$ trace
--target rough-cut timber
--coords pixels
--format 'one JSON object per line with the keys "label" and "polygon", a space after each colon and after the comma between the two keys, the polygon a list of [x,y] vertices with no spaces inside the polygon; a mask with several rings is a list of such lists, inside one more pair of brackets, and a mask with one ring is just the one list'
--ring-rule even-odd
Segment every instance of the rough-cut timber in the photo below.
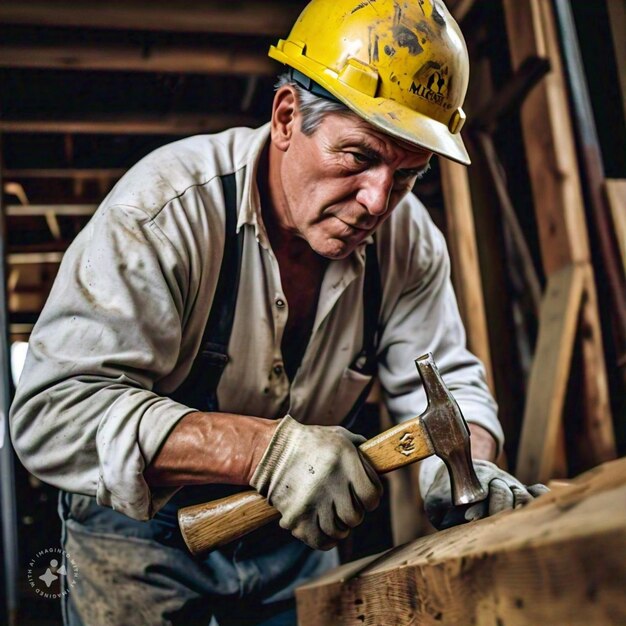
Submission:
{"label": "rough-cut timber", "polygon": [[626,458],[596,468],[576,479],[570,487],[563,487],[540,498],[527,507],[425,537],[377,557],[370,557],[344,566],[297,590],[299,626],[537,626],[541,625],[594,626],[623,625],[626,620]]}

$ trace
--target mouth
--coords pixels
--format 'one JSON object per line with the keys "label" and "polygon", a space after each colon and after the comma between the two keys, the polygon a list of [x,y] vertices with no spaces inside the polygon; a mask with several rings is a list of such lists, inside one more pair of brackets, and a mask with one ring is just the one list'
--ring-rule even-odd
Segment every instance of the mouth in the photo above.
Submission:
{"label": "mouth", "polygon": [[352,223],[345,220],[335,215],[334,217],[339,221],[345,226],[354,231],[369,232],[373,230],[376,224],[356,223]]}

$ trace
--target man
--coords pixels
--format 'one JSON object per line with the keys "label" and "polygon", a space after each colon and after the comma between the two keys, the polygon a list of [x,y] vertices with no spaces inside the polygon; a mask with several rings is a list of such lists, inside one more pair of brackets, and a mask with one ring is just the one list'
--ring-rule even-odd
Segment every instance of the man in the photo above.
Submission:
{"label": "man", "polygon": [[[66,254],[50,298],[32,334],[27,361],[12,410],[12,436],[20,458],[34,474],[62,489],[63,542],[81,573],[62,602],[66,624],[209,624],[294,624],[293,588],[338,563],[334,546],[377,505],[381,490],[379,478],[355,447],[362,439],[348,431],[376,371],[392,417],[403,421],[424,410],[425,400],[412,360],[430,349],[469,422],[478,475],[491,495],[468,515],[475,518],[526,502],[533,494],[493,463],[502,444],[502,433],[480,363],[468,352],[452,289],[444,240],[410,190],[435,154],[469,163],[460,135],[468,73],[467,53],[459,29],[441,2],[422,0],[409,3],[312,0],[288,37],[269,52],[287,67],[274,97],[271,123],[257,130],[233,129],[217,135],[193,137],[158,149],[124,175]],[[252,484],[281,511],[281,522],[196,561],[186,551],[175,521],[178,507],[231,493]],[[429,514],[438,526],[455,522],[445,468],[436,459],[425,464],[421,482]]]}

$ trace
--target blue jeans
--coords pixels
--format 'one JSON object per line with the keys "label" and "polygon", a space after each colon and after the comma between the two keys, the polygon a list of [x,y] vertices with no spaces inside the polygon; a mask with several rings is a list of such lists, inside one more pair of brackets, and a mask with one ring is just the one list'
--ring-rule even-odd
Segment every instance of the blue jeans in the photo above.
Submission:
{"label": "blue jeans", "polygon": [[148,522],[139,522],[97,504],[94,498],[61,492],[59,509],[63,524],[63,547],[69,560],[65,568],[78,574],[67,582],[67,594],[61,598],[64,626],[293,626],[297,624],[294,597],[295,587],[337,565],[337,551],[321,552],[312,550],[275,524],[259,530],[231,546],[210,552],[202,559],[195,559],[185,547],[174,514],[179,503],[174,502],[155,519]]}

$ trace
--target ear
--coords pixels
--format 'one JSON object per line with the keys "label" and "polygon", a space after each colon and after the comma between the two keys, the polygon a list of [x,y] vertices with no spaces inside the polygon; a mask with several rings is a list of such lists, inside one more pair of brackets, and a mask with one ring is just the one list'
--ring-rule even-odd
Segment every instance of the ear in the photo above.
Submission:
{"label": "ear", "polygon": [[280,150],[284,152],[288,149],[295,127],[296,121],[298,114],[298,105],[297,96],[294,88],[290,85],[283,85],[276,93],[273,102],[271,124],[271,140],[273,145]]}

